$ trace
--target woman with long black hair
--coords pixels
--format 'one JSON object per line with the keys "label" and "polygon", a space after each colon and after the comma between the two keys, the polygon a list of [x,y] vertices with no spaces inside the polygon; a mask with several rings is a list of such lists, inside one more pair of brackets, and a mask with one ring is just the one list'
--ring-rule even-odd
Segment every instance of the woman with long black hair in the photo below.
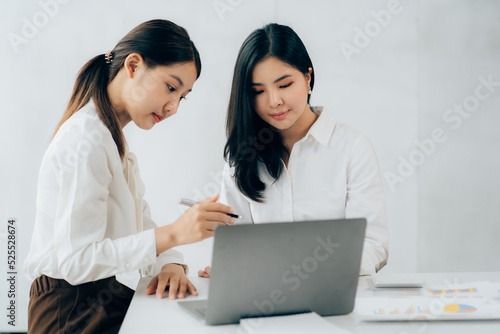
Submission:
{"label": "woman with long black hair", "polygon": [[[224,153],[227,162],[224,169],[221,190],[221,201],[230,206],[246,219],[245,223],[260,223],[365,217],[367,224],[360,274],[374,273],[386,265],[388,254],[388,230],[383,189],[375,153],[367,137],[351,127],[336,120],[332,112],[323,107],[309,105],[315,81],[314,67],[303,42],[289,26],[270,24],[251,33],[241,47],[236,61],[227,116],[227,140]],[[209,267],[198,272],[201,277],[209,277]]]}
{"label": "woman with long black hair", "polygon": [[[151,218],[148,205],[143,198],[144,186],[140,178],[135,155],[128,151],[122,129],[131,121],[144,130],[151,129],[154,125],[176,113],[180,102],[191,90],[201,71],[201,64],[198,52],[185,29],[167,20],[152,20],[139,25],[127,34],[113,49],[90,60],[79,72],[70,101],[42,161],[38,184],[36,218],[31,247],[24,266],[27,276],[32,279],[28,316],[28,332],[33,333],[117,333],[134,292],[114,277],[134,288],[140,270],[143,275],[154,276],[146,292],[161,298],[168,285],[170,299],[182,298],[189,292],[196,295],[196,289],[186,276],[187,269],[179,252],[170,249],[175,246],[199,241],[213,235],[213,229],[218,225],[235,221],[224,213],[233,213],[231,208],[216,202],[219,196],[210,197],[188,210],[173,223],[158,228]],[[161,148],[164,144],[152,143]]]}

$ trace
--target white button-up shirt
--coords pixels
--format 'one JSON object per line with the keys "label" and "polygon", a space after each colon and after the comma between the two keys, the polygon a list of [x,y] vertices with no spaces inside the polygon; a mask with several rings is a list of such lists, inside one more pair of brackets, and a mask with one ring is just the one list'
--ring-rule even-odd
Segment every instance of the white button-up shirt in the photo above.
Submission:
{"label": "white button-up shirt", "polygon": [[306,135],[293,146],[288,163],[278,180],[274,180],[269,174],[262,162],[259,167],[259,177],[266,186],[264,193],[264,203],[255,202],[241,193],[235,184],[234,169],[226,163],[223,173],[220,202],[228,205],[234,209],[237,214],[244,217],[239,223],[260,223],[330,219],[357,218],[367,218],[367,225],[360,271],[361,276],[377,272],[386,264],[388,256],[388,241],[389,237],[385,206],[385,198],[377,160],[372,145],[366,136],[349,126],[338,122],[327,110],[317,107],[312,110],[320,115]]}
{"label": "white button-up shirt", "polygon": [[138,268],[145,275],[156,275],[165,263],[183,263],[182,253],[170,249],[157,257],[154,230],[157,226],[151,218],[148,203],[143,200],[144,186],[140,177],[135,155],[127,151],[122,163],[115,143],[110,132],[99,118],[92,100],[63,124],[51,142],[44,156],[39,173],[36,208],[36,217],[30,251],[24,264],[25,274],[32,280],[44,274],[52,278],[63,279],[74,285],[105,278],[116,275],[119,280],[134,289],[140,277]]}

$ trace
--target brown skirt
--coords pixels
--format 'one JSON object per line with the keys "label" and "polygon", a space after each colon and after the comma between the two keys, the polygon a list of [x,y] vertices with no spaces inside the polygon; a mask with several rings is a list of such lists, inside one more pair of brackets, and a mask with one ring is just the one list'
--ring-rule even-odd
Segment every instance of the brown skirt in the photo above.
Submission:
{"label": "brown skirt", "polygon": [[132,298],[134,291],[119,282],[113,277],[73,286],[63,279],[54,279],[43,275],[35,280],[31,286],[28,313],[28,333],[32,334],[43,333],[63,333],[67,334],[80,333],[84,334],[91,333],[118,333]]}

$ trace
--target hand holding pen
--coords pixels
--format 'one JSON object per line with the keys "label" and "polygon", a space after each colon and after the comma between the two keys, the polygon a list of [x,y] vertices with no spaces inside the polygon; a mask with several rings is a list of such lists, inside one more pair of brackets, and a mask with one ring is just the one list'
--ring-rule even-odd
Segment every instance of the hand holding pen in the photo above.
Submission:
{"label": "hand holding pen", "polygon": [[155,229],[155,233],[157,248],[157,255],[170,248],[182,245],[200,241],[206,238],[213,236],[215,227],[219,225],[235,223],[235,219],[229,215],[234,214],[234,210],[230,207],[217,202],[219,195],[215,196],[191,205],[192,207],[185,211],[177,220],[170,224]]}
{"label": "hand holding pen", "polygon": [[[183,198],[182,197],[179,203],[179,204],[188,206],[190,207],[198,203],[198,202],[189,199]],[[243,217],[233,213],[225,213],[229,216],[236,219],[242,219]]]}

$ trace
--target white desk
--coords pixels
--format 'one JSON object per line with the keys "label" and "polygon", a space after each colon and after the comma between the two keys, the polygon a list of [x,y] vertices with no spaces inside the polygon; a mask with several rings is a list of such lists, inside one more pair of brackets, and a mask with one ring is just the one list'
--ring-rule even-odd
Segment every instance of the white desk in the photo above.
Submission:
{"label": "white desk", "polygon": [[[145,290],[151,278],[145,278],[140,281],[137,289],[121,328],[120,334],[137,333],[214,333],[227,334],[238,333],[238,325],[206,326],[179,308],[176,302],[166,298],[158,300],[154,295],[146,296]],[[500,333],[500,320],[482,321],[446,321],[424,322],[363,322],[352,313],[344,316],[338,316],[324,317],[329,321],[342,328],[352,333],[381,333],[385,334],[392,333],[402,334],[421,333],[428,334],[441,333],[475,333],[479,334]],[[456,283],[462,283],[485,280],[493,282],[500,282],[500,272],[490,272],[486,273],[443,273],[421,274],[425,277],[427,284],[436,285],[443,285],[449,282]],[[380,292],[374,292],[370,277],[360,277],[357,293],[357,297],[364,298],[376,297]],[[189,277],[199,292],[199,297],[190,296],[185,299],[207,299],[209,278]]]}

